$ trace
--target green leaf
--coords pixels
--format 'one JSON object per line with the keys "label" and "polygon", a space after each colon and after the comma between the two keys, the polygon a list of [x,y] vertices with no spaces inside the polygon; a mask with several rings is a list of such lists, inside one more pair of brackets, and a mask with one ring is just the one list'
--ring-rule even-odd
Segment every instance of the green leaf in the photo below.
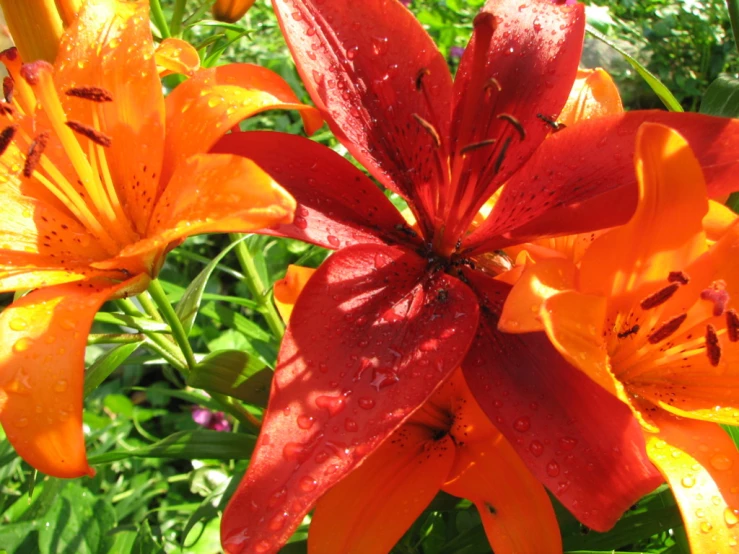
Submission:
{"label": "green leaf", "polygon": [[739,80],[728,75],[723,74],[713,81],[706,90],[700,106],[700,112],[705,114],[717,116],[734,118],[739,117]]}
{"label": "green leaf", "polygon": [[118,326],[134,328],[143,332],[166,333],[172,332],[167,324],[159,322],[143,317],[134,317],[115,312],[98,312],[93,319],[97,322],[113,324]]}
{"label": "green leaf", "polygon": [[194,430],[177,432],[153,444],[129,450],[117,450],[91,457],[88,462],[92,465],[103,464],[136,457],[141,458],[205,459],[217,459],[221,460],[246,459],[250,457],[256,441],[256,437],[250,435],[230,433],[207,430]]}
{"label": "green leaf", "polygon": [[228,328],[237,330],[248,337],[265,342],[274,340],[274,337],[269,333],[265,331],[256,323],[247,318],[241,314],[219,304],[208,303],[201,308],[201,313],[205,316]]}
{"label": "green leaf", "polygon": [[147,520],[144,520],[143,524],[140,527],[132,548],[131,554],[157,554],[164,553],[163,549],[156,541],[153,536],[151,529]]}
{"label": "green leaf", "polygon": [[[258,376],[264,368],[264,364],[258,360],[244,352],[232,350],[227,350],[209,354],[194,368],[188,377],[187,384],[193,387],[223,394],[252,403],[256,399],[263,400],[264,375]],[[271,370],[266,370],[268,374],[267,383],[271,382]]]}
{"label": "green leaf", "polygon": [[684,111],[681,105],[669,90],[658,78],[642,65],[634,58],[614,43],[607,37],[592,26],[587,24],[586,29],[589,34],[606,44],[621,54],[654,91],[663,103],[670,111],[679,112]]}
{"label": "green leaf", "polygon": [[144,341],[122,344],[113,348],[95,361],[86,371],[84,385],[84,397],[88,396],[95,389],[137,349]]}
{"label": "green leaf", "polygon": [[216,267],[229,251],[233,249],[239,242],[244,241],[246,236],[233,242],[208,263],[206,266],[187,288],[177,305],[175,310],[186,332],[189,333],[191,329],[198,311],[207,283]]}

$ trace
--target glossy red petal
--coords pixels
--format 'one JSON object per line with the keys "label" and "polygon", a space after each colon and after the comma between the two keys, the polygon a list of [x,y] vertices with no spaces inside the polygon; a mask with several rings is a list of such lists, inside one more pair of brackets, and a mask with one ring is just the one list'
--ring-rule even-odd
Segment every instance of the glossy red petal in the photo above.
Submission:
{"label": "glossy red petal", "polygon": [[315,142],[298,136],[275,132],[245,132],[225,135],[214,148],[212,152],[227,152],[247,157],[255,162],[297,200],[296,216],[291,224],[280,225],[261,232],[298,239],[332,249],[358,244],[373,243],[377,244],[410,242],[420,244],[398,211],[370,179],[337,153]]}
{"label": "glossy red petal", "polygon": [[[446,62],[431,39],[414,16],[397,1],[375,0],[354,1],[350,0],[273,0],[273,5],[303,81],[317,106],[324,113],[332,130],[353,155],[385,185],[428,209],[433,202],[429,191],[446,176],[446,138],[448,134],[452,88],[451,78]],[[420,120],[429,124],[434,128],[441,145],[436,147],[434,135]]]}
{"label": "glossy red petal", "polygon": [[739,121],[697,114],[656,111],[635,111],[584,122],[558,132],[545,141],[525,165],[505,186],[490,217],[465,242],[466,247],[477,252],[490,250],[544,236],[584,232],[625,223],[634,212],[637,198],[637,182],[633,164],[638,127],[645,122],[657,122],[673,128],[686,138],[702,167],[710,196],[722,195],[737,189],[736,173],[739,168]]}
{"label": "glossy red petal", "polygon": [[415,410],[460,363],[477,329],[478,308],[474,295],[463,283],[441,272],[430,272],[426,260],[399,248],[374,245],[360,245],[341,250],[326,261],[311,278],[297,302],[282,345],[263,428],[248,471],[225,512],[221,529],[223,543],[228,553],[275,552],[291,534],[317,499],[371,453]]}
{"label": "glossy red petal", "polygon": [[[454,229],[446,229],[455,237],[463,234],[482,203],[524,163],[553,129],[542,117],[555,121],[566,102],[576,76],[583,42],[585,21],[583,5],[558,5],[548,0],[534,0],[523,5],[520,0],[489,0],[475,19],[474,33],[461,61],[454,85],[454,110],[451,141],[452,164],[456,189],[445,204],[452,213],[443,218],[459,220]],[[491,140],[495,143],[469,150],[472,145]]]}
{"label": "glossy red petal", "polygon": [[467,275],[483,306],[478,334],[462,366],[466,380],[477,401],[497,428],[503,433],[537,478],[585,525],[599,531],[608,530],[631,505],[662,482],[660,475],[647,458],[642,430],[626,406],[565,361],[551,345],[543,333],[512,335],[499,332],[496,328],[500,306],[510,287],[470,271]]}

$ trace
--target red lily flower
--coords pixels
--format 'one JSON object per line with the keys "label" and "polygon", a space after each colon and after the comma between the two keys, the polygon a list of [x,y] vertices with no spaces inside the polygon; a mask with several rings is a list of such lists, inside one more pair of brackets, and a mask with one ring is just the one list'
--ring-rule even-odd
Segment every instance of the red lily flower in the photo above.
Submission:
{"label": "red lily flower", "polygon": [[[497,331],[498,314],[510,286],[493,278],[499,271],[499,249],[531,239],[611,226],[626,221],[636,205],[637,187],[631,162],[637,126],[644,120],[664,121],[689,139],[716,194],[730,190],[731,172],[737,162],[739,123],[692,114],[635,111],[577,124],[553,134],[553,122],[564,106],[576,75],[584,31],[583,7],[538,0],[523,5],[517,0],[489,1],[475,20],[475,28],[454,84],[442,56],[416,19],[398,1],[364,1],[273,0],[280,22],[306,87],[341,142],[384,185],[407,199],[421,233],[414,232],[370,179],[334,153],[308,140],[271,133],[242,133],[224,137],[215,150],[247,155],[285,186],[298,201],[295,221],[269,231],[338,250],[311,278],[297,303],[283,342],[263,430],[248,471],[224,516],[221,536],[228,552],[273,552],[286,540],[318,498],[359,464],[414,412],[460,364],[478,403],[536,475],[584,524],[601,531],[610,527],[627,507],[661,481],[646,455],[643,436],[630,411],[564,360],[541,333],[513,337]],[[505,183],[491,215],[471,235],[467,232],[481,205]],[[299,486],[305,479],[316,485],[306,490]]]}

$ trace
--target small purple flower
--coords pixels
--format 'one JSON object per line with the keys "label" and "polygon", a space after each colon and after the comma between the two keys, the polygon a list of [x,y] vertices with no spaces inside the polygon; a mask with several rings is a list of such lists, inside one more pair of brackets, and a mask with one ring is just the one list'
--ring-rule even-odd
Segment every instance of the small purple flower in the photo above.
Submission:
{"label": "small purple flower", "polygon": [[453,45],[450,49],[450,53],[449,54],[451,59],[460,59],[464,53],[465,49],[464,47],[454,46]]}
{"label": "small purple flower", "polygon": [[208,429],[219,431],[231,431],[231,425],[222,412],[216,412],[200,407],[193,407],[192,414],[193,420],[199,425]]}

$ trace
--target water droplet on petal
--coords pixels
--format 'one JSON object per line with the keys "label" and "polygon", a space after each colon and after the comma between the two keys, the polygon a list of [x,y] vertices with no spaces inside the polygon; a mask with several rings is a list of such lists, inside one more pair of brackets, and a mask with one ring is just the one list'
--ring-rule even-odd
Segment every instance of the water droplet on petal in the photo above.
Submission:
{"label": "water droplet on petal", "polygon": [[358,429],[358,425],[356,421],[352,419],[347,418],[345,421],[344,426],[347,432],[356,432]]}
{"label": "water droplet on petal", "polygon": [[690,488],[694,486],[695,484],[695,479],[692,475],[688,475],[684,477],[683,477],[681,481],[682,486],[686,488]]}
{"label": "water droplet on petal", "polygon": [[24,337],[19,339],[15,342],[13,346],[13,350],[17,353],[23,352],[27,350],[31,347],[31,340]]}
{"label": "water droplet on petal", "polygon": [[578,440],[574,438],[568,437],[561,437],[558,442],[560,448],[564,451],[570,451],[574,449],[578,442]]}
{"label": "water droplet on petal", "polygon": [[704,521],[700,524],[700,528],[701,532],[705,533],[709,533],[713,528],[712,524]]}
{"label": "water droplet on petal", "polygon": [[375,402],[372,398],[364,397],[363,397],[358,399],[358,404],[360,408],[367,410],[371,409],[375,406]]}
{"label": "water droplet on petal", "polygon": [[334,416],[343,410],[345,406],[345,399],[342,397],[324,396],[320,396],[316,398],[315,403],[318,408],[324,409],[328,411],[331,416]]}
{"label": "water droplet on petal", "polygon": [[712,456],[710,460],[710,464],[717,470],[721,471],[725,471],[731,468],[733,464],[733,462],[730,458],[723,454],[718,453]]}
{"label": "water droplet on petal", "polygon": [[541,442],[535,440],[533,441],[532,441],[529,447],[530,452],[535,456],[539,456],[543,453],[544,447]]}
{"label": "water droplet on petal", "polygon": [[513,425],[514,429],[520,432],[525,432],[529,430],[531,425],[529,418],[524,416],[519,418],[515,421]]}
{"label": "water droplet on petal", "polygon": [[10,329],[14,331],[21,331],[27,328],[27,322],[24,320],[18,317],[11,319],[9,325]]}
{"label": "water droplet on petal", "polygon": [[730,527],[732,527],[739,523],[739,510],[734,510],[728,507],[724,511],[724,519],[726,523]]}
{"label": "water droplet on petal", "polygon": [[340,242],[338,238],[337,237],[332,235],[328,235],[327,238],[327,242],[333,247],[337,248],[340,246]]}
{"label": "water droplet on petal", "polygon": [[304,415],[300,415],[297,419],[297,424],[301,429],[306,430],[310,429],[313,425],[315,423],[315,419],[313,417]]}
{"label": "water droplet on petal", "polygon": [[303,476],[299,482],[299,486],[300,490],[306,493],[311,492],[317,488],[317,483],[316,479],[311,476]]}
{"label": "water droplet on petal", "polygon": [[555,477],[559,475],[560,471],[559,465],[556,461],[552,460],[547,464],[546,469],[547,474],[551,477]]}
{"label": "water droplet on petal", "polygon": [[56,382],[54,386],[54,391],[61,393],[66,391],[68,387],[68,384],[66,380],[62,379]]}

